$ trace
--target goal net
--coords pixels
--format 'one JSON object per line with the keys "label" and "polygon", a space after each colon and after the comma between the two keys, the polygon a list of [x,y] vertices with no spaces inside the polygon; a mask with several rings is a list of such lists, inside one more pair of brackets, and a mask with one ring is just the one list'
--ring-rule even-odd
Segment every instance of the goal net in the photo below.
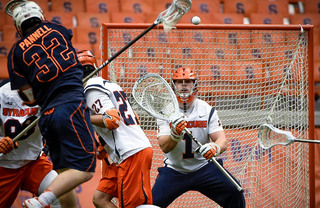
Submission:
{"label": "goal net", "polygon": [[[136,80],[141,76],[147,73],[158,73],[169,82],[172,70],[182,66],[188,66],[194,69],[198,75],[198,97],[211,105],[217,110],[228,139],[228,149],[220,157],[224,160],[224,165],[240,182],[244,190],[247,207],[310,207],[314,203],[313,152],[313,146],[305,143],[296,143],[286,146],[276,146],[268,150],[262,150],[257,141],[258,131],[260,124],[269,123],[278,128],[292,132],[294,136],[298,138],[313,139],[313,80],[312,57],[312,26],[248,25],[207,25],[197,26],[186,24],[178,24],[177,28],[166,34],[160,26],[149,32],[108,65],[102,72],[103,77],[119,84],[124,90],[140,117],[143,129],[153,145],[154,153],[152,172],[152,186],[157,175],[157,168],[163,165],[164,155],[158,145],[156,137],[157,128],[155,119],[138,107],[131,95],[131,90]],[[141,24],[102,24],[101,42],[102,60],[106,60],[146,29],[149,25]],[[190,191],[176,199],[169,207],[220,207],[215,203],[199,193]]]}

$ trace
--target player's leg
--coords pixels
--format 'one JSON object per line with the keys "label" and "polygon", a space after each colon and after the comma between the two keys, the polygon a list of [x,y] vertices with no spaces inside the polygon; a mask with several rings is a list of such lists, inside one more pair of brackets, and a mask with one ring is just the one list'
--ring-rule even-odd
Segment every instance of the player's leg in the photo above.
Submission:
{"label": "player's leg", "polygon": [[[59,198],[60,203],[62,208],[75,208],[79,207],[77,205],[77,194],[75,189],[72,189],[74,190],[68,192],[68,193],[65,194],[60,197]],[[62,170],[57,170],[58,174],[62,173],[64,171]]]}
{"label": "player's leg", "polygon": [[[196,183],[194,185],[194,189],[200,192],[208,197],[213,200],[221,206],[225,208],[245,208],[245,199],[243,193],[243,191],[239,192],[236,187],[232,184],[216,165],[210,162],[208,164],[197,171],[195,175],[195,179]],[[217,161],[222,165],[222,160]]]}
{"label": "player's leg", "polygon": [[[21,187],[22,190],[26,190],[33,194],[33,195],[38,196],[46,190],[47,188],[53,181],[57,176],[58,175],[56,171],[52,170],[52,164],[44,154],[40,158],[34,161],[30,162],[24,172],[24,181]],[[59,200],[56,200],[53,204],[53,208],[60,208],[61,206]]]}
{"label": "player's leg", "polygon": [[117,196],[117,167],[115,164],[107,165],[105,162],[102,167],[104,175],[103,176],[100,180],[96,190],[95,191],[93,197],[93,204],[94,204],[96,208],[116,208],[115,204],[111,201],[114,196]]}
{"label": "player's leg", "polygon": [[95,190],[93,198],[93,204],[94,204],[96,208],[117,208],[117,207],[112,201],[112,199],[115,197],[111,195],[100,191],[99,190]]}
{"label": "player's leg", "polygon": [[190,182],[188,175],[189,174],[183,174],[176,171],[170,168],[166,167],[161,167],[159,168],[158,169],[158,175],[154,185],[152,189],[153,199],[153,204],[162,207],[166,207],[170,205],[174,200],[184,193],[190,190],[189,184]]}
{"label": "player's leg", "polygon": [[152,194],[151,187],[150,174],[152,163],[152,159],[153,151],[151,147],[149,147],[138,152],[124,160],[118,167],[118,193],[119,207],[136,207],[140,205],[147,204],[152,204]]}
{"label": "player's leg", "polygon": [[20,189],[20,185],[22,182],[24,175],[24,167],[17,169],[15,169],[0,167],[0,207],[11,207],[14,202],[14,201],[18,194]]}
{"label": "player's leg", "polygon": [[79,185],[91,179],[94,174],[96,158],[96,148],[93,128],[90,122],[90,116],[84,101],[77,103],[70,103],[57,106],[43,113],[39,121],[39,125],[42,135],[46,138],[49,148],[50,154],[53,164],[54,169],[67,169],[56,177],[53,183],[49,185],[48,190],[39,196],[39,200],[45,205],[51,204],[54,200],[70,191]]}

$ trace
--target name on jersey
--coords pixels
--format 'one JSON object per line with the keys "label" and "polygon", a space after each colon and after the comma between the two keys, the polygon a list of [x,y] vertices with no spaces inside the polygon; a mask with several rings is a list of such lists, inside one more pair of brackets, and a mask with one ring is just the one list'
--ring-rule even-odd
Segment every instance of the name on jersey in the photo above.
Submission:
{"label": "name on jersey", "polygon": [[32,108],[20,109],[4,108],[3,109],[3,113],[1,113],[5,116],[19,117],[23,117],[28,115],[29,116],[36,116],[38,114],[38,110],[40,109],[36,108]]}
{"label": "name on jersey", "polygon": [[41,27],[31,34],[26,38],[22,41],[24,42],[19,43],[20,48],[24,51],[25,50],[37,40],[47,33],[52,30],[52,28],[48,28],[45,24],[43,27]]}
{"label": "name on jersey", "polygon": [[[187,121],[187,126],[185,127],[190,128],[206,128],[207,126],[207,121],[203,121],[199,120],[201,121]],[[170,126],[171,128],[171,123]]]}
{"label": "name on jersey", "polygon": [[207,126],[207,121],[187,121],[187,128],[206,128]]}

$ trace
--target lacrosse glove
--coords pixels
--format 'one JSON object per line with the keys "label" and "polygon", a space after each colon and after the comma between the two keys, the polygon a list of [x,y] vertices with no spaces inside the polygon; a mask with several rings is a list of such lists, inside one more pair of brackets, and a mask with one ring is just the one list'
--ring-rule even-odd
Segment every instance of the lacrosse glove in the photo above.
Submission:
{"label": "lacrosse glove", "polygon": [[120,124],[120,114],[118,110],[114,109],[110,109],[103,113],[102,118],[103,118],[103,122],[105,126],[108,130],[113,130],[118,128]]}
{"label": "lacrosse glove", "polygon": [[15,148],[18,148],[18,143],[13,141],[10,137],[3,137],[0,141],[0,153],[4,154],[4,155],[10,152]]}
{"label": "lacrosse glove", "polygon": [[106,158],[107,151],[106,153],[106,151],[102,145],[99,145],[97,149],[97,159],[102,160]]}
{"label": "lacrosse glove", "polygon": [[207,143],[196,149],[196,152],[199,152],[204,158],[209,159],[213,157],[215,157],[219,155],[220,153],[220,147],[216,144],[213,142],[211,143]]}
{"label": "lacrosse glove", "polygon": [[179,118],[177,119],[171,123],[171,139],[176,142],[180,142],[183,136],[183,129],[187,126],[187,122],[182,119],[184,118]]}

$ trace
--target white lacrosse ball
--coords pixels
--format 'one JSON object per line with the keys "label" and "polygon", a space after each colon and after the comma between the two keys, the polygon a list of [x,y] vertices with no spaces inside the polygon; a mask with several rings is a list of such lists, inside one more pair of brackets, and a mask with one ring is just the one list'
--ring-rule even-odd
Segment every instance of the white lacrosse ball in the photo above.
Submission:
{"label": "white lacrosse ball", "polygon": [[195,15],[192,19],[192,23],[195,25],[198,25],[201,21],[200,17],[196,16]]}

